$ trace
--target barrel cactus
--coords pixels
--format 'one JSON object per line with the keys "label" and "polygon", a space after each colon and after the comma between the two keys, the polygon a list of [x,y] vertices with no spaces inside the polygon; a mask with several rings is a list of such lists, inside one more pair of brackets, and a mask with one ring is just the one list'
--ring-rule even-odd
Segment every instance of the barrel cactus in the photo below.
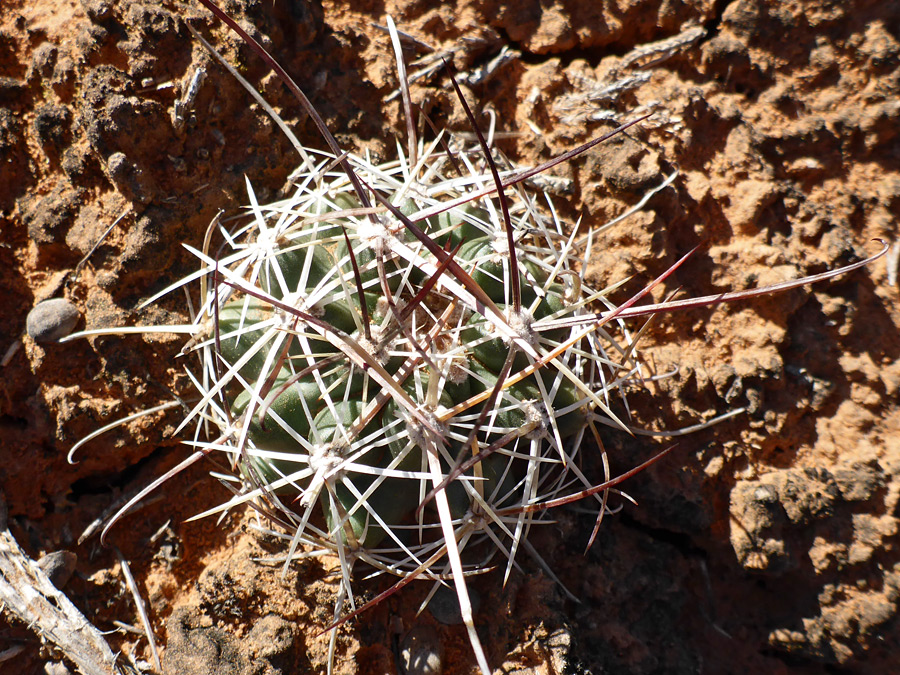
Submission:
{"label": "barrel cactus", "polygon": [[[605,396],[626,367],[608,357],[598,337],[568,343],[579,318],[587,316],[585,293],[565,239],[553,224],[522,220],[516,232],[516,263],[508,251],[506,231],[498,224],[493,202],[469,202],[422,221],[421,233],[432,243],[433,252],[416,240],[405,224],[387,212],[372,222],[365,216],[349,215],[357,205],[342,176],[311,189],[304,186],[290,204],[275,204],[258,214],[256,239],[218,271],[224,280],[216,333],[201,346],[217,353],[224,367],[208,397],[221,392],[230,410],[219,426],[233,435],[242,473],[265,496],[299,493],[304,504],[322,503],[331,538],[345,539],[350,547],[406,547],[413,529],[434,529],[430,507],[415,513],[434,478],[458,470],[446,487],[453,523],[470,528],[465,519],[515,509],[552,490],[563,474],[551,468],[572,464],[568,441],[584,434],[605,381]],[[403,196],[402,178],[381,166],[378,175],[368,175],[362,162],[356,171],[367,184],[383,185],[397,178],[400,210],[415,213],[436,205],[432,191],[449,189],[442,181],[416,185],[419,199]],[[454,262],[468,286],[445,271]],[[512,297],[512,274],[518,274],[519,299]],[[428,167],[437,179],[437,158]],[[490,519],[502,531],[503,517]],[[489,448],[477,461],[461,464]]]}
{"label": "barrel cactus", "polygon": [[385,207],[363,206],[344,169],[325,171],[333,158],[324,158],[289,200],[253,208],[253,220],[227,239],[234,247],[217,262],[207,258],[205,272],[217,280],[209,285],[192,348],[204,352],[207,384],[193,413],[216,424],[222,435],[210,447],[229,454],[242,484],[226,509],[247,501],[260,504],[289,530],[294,545],[310,545],[334,552],[350,566],[356,559],[395,575],[455,576],[459,593],[465,594],[464,571],[485,569],[499,552],[508,568],[540,512],[534,508],[560,493],[594,486],[579,470],[581,441],[594,423],[621,424],[606,406],[611,396],[634,374],[633,354],[605,331],[595,312],[605,296],[582,283],[584,246],[548,212],[539,211],[534,194],[522,190],[502,208],[496,196],[478,196],[493,181],[480,148],[459,148],[456,154],[472,169],[467,181],[447,175],[453,166],[449,153],[422,145],[417,166],[401,160],[378,167],[350,154],[347,159],[360,182],[384,199]]}
{"label": "barrel cactus", "polygon": [[[291,214],[268,227],[262,213],[249,274],[230,270],[229,298],[218,311],[219,355],[227,370],[218,381],[235,423],[232,432],[242,474],[266,496],[299,495],[304,505],[321,504],[329,536],[354,550],[384,547],[402,550],[427,539],[436,522],[432,507],[416,512],[437,474],[443,480],[456,468],[446,490],[454,527],[474,528],[468,520],[525,505],[548,487],[550,466],[571,460],[565,441],[584,432],[600,373],[598,346],[564,347],[555,367],[534,367],[535,362],[570,338],[565,320],[587,313],[568,278],[573,262],[548,245],[541,234],[516,233],[528,239],[530,251],[518,256],[520,300],[511,297],[511,258],[491,203],[469,203],[422,221],[421,233],[437,248],[431,253],[392,213],[379,214],[374,223],[365,216],[339,215],[360,207],[337,176],[314,189],[303,188],[286,210]],[[400,210],[411,214],[434,205],[427,186],[420,183],[421,201],[401,196]],[[453,261],[478,287],[474,295],[440,266]],[[390,168],[369,176],[361,164],[357,174],[370,185],[383,185],[391,176]],[[463,462],[489,447],[491,452],[463,469]],[[401,563],[416,564],[415,558],[404,552]],[[436,161],[424,164],[438,177]],[[302,219],[328,218],[303,226]],[[271,249],[259,239],[273,239]],[[268,211],[276,218],[281,206]]]}

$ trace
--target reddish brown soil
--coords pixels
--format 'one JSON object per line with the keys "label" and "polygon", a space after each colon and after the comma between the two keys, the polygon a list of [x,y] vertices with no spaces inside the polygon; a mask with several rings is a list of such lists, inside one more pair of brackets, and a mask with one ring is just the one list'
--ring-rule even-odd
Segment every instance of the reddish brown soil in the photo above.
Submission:
{"label": "reddish brown soil", "polygon": [[[505,152],[522,165],[542,162],[612,127],[589,116],[605,110],[618,120],[649,104],[658,110],[652,121],[554,171],[575,181],[571,195],[555,200],[563,217],[597,226],[621,213],[674,169],[681,175],[640,213],[601,237],[590,276],[598,287],[630,275],[622,301],[699,242],[705,245],[666,287],[690,296],[753,287],[854,262],[878,250],[873,238],[897,240],[900,196],[900,3],[880,1],[463,0],[434,10],[430,2],[230,0],[225,6],[260,38],[306,91],[342,144],[388,157],[404,129],[398,103],[382,101],[397,84],[388,36],[375,28],[389,13],[403,30],[437,48],[458,48],[452,58],[460,72],[485,64],[506,45],[519,54],[492,78],[465,89],[479,110],[496,110]],[[748,413],[680,440],[677,451],[626,486],[640,504],[606,520],[592,549],[583,554],[594,516],[566,509],[534,539],[535,546],[581,602],[573,603],[527,559],[504,590],[496,574],[475,581],[483,609],[477,618],[492,664],[509,672],[748,673],[893,672],[900,647],[900,405],[900,308],[883,259],[863,270],[815,287],[732,306],[658,317],[643,341],[643,357],[659,371],[678,374],[635,391],[629,402],[636,426],[673,430],[742,406]],[[233,211],[245,200],[244,174],[262,199],[278,196],[295,161],[290,145],[227,72],[189,35],[186,20],[214,42],[312,146],[322,146],[311,123],[255,56],[197,6],[148,0],[3,0],[0,17],[0,352],[19,341],[30,307],[44,298],[66,296],[83,312],[85,327],[182,322],[188,317],[183,297],[175,295],[144,311],[136,305],[194,267],[182,243],[200,246],[204,230],[218,209]],[[113,553],[93,539],[77,546],[77,537],[112,502],[179,462],[187,451],[172,437],[179,411],[142,419],[91,442],[67,465],[68,448],[100,425],[191,391],[177,361],[180,338],[131,336],[39,345],[26,336],[0,372],[1,479],[15,536],[33,556],[62,548],[78,552],[78,567],[66,591],[100,630],[139,622]],[[239,513],[220,523],[183,521],[226,497],[206,465],[176,478],[151,503],[115,528],[109,538],[132,563],[171,673],[293,673],[322,671],[335,584],[328,561],[299,564],[287,576],[250,558],[279,549],[249,533]],[[473,666],[464,632],[413,614],[427,588],[414,585],[341,630],[337,672],[395,673],[392,625],[433,626],[448,670],[465,673]],[[468,128],[444,76],[439,73],[413,87],[413,96],[440,127]],[[27,646],[2,672],[38,673],[52,656],[23,625],[0,623],[0,647]],[[634,47],[680,34],[695,25],[706,34],[648,70],[626,62]],[[660,442],[610,432],[603,438],[616,469],[627,470],[663,447]],[[643,71],[652,74],[641,86],[592,103],[584,97],[591,86]],[[208,73],[184,125],[172,121],[174,102],[198,65]],[[112,647],[148,660],[146,640],[126,632],[109,635]],[[121,213],[124,218],[76,275],[77,265]],[[360,583],[365,598],[383,587]]]}

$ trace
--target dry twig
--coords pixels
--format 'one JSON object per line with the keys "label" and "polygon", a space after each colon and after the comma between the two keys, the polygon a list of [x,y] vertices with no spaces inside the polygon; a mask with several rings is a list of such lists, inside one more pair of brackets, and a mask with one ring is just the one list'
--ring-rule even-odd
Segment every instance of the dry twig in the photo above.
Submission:
{"label": "dry twig", "polygon": [[8,529],[5,501],[0,496],[0,603],[30,627],[43,639],[53,643],[84,675],[117,675],[121,672],[116,664],[116,658],[100,633],[71,602],[68,597],[56,588],[35,561],[26,555]]}

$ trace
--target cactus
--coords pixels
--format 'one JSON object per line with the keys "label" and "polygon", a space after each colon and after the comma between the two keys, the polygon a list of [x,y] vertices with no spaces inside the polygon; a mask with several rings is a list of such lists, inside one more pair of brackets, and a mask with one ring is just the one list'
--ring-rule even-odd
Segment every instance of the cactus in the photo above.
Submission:
{"label": "cactus", "polygon": [[[527,191],[508,205],[510,227],[504,224],[496,198],[477,196],[478,186],[491,184],[480,149],[458,149],[474,171],[469,182],[445,178],[452,165],[446,152],[422,146],[416,168],[402,161],[376,167],[353,155],[347,158],[361,183],[384,195],[389,206],[374,214],[362,206],[344,171],[315,171],[290,200],[254,209],[253,222],[235,239],[235,251],[207,269],[222,280],[206,293],[204,339],[194,347],[204,352],[209,385],[196,411],[222,431],[217,448],[230,454],[246,489],[222,509],[250,500],[264,503],[293,532],[292,541],[336,551],[343,560],[361,560],[395,575],[444,575],[485,568],[499,551],[506,559],[507,574],[536,516],[527,509],[580,482],[582,490],[593,486],[578,470],[581,440],[593,423],[619,424],[606,403],[635,371],[633,356],[598,326],[592,306],[605,296],[583,285],[578,248],[559,222],[541,213]],[[427,216],[448,201],[458,205]]]}
{"label": "cactus", "polygon": [[[422,234],[439,247],[429,252],[392,213],[379,214],[375,225],[366,217],[333,210],[339,202],[356,209],[344,175],[337,175],[300,190],[290,203],[273,205],[257,215],[256,228],[274,242],[271,250],[258,244],[242,249],[247,255],[218,270],[225,282],[219,289],[218,354],[228,370],[217,377],[216,391],[223,394],[233,422],[217,417],[217,425],[232,437],[241,473],[262,494],[299,495],[304,505],[321,504],[330,537],[353,549],[404,548],[398,564],[417,564],[412,554],[438,523],[432,508],[417,510],[425,494],[468,458],[490,447],[489,453],[452,477],[446,491],[454,528],[470,529],[479,518],[499,540],[513,533],[498,512],[515,510],[560,485],[567,465],[575,465],[570,447],[586,430],[600,391],[607,398],[632,366],[610,359],[598,338],[569,341],[577,321],[593,316],[586,307],[583,286],[570,280],[578,266],[555,224],[540,222],[516,230],[517,267],[506,247],[506,231],[490,216],[495,204],[456,206],[443,217],[423,220]],[[464,196],[440,177],[448,158],[442,153],[425,156],[420,166],[433,177],[431,185],[416,181],[418,199],[401,196],[400,212],[421,212],[437,203],[434,191],[452,199]],[[351,157],[360,180],[376,189],[388,185],[402,195],[415,180],[402,164],[370,170],[360,158]],[[519,276],[520,299],[510,297],[514,272]],[[545,366],[535,364],[556,349],[560,353]],[[324,214],[329,220],[304,225],[302,220]],[[454,262],[462,282],[446,273]],[[211,338],[200,346],[212,351],[217,341]],[[511,215],[527,214],[523,201]],[[272,226],[265,221],[286,214]],[[442,247],[459,242],[449,254]]]}

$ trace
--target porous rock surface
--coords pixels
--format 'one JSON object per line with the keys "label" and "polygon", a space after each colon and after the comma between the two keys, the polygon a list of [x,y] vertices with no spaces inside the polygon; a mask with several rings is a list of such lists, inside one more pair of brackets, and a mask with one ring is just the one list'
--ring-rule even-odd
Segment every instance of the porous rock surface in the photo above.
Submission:
{"label": "porous rock surface", "polygon": [[[635,111],[656,111],[642,126],[553,171],[564,188],[554,202],[566,222],[597,226],[623,213],[674,170],[680,175],[639,213],[599,238],[587,274],[597,288],[630,277],[616,299],[624,301],[699,242],[705,245],[653,297],[699,295],[756,287],[854,262],[877,250],[873,237],[896,241],[900,209],[900,4],[880,1],[642,0],[612,1],[463,0],[443,8],[420,2],[234,0],[226,5],[299,81],[342,144],[388,158],[405,130],[398,101],[383,102],[397,83],[384,17],[450,58],[461,73],[475,73],[507,46],[514,54],[502,67],[463,86],[475,109],[497,112],[504,151],[519,164],[538,164],[607,130]],[[745,414],[679,441],[676,452],[623,487],[641,503],[605,520],[595,545],[584,554],[594,515],[565,509],[532,542],[579,603],[573,602],[526,557],[504,589],[495,573],[473,581],[483,600],[478,620],[492,664],[508,672],[753,673],[890,672],[900,643],[898,505],[900,497],[900,297],[883,260],[860,272],[821,285],[741,304],[657,317],[644,337],[640,352],[657,373],[674,373],[635,390],[628,403],[635,425],[656,430],[681,428],[739,407]],[[220,208],[233,212],[245,201],[244,174],[261,200],[279,196],[296,161],[291,146],[227,72],[212,60],[184,26],[188,20],[258,87],[307,144],[321,146],[311,122],[253,54],[198,6],[145,0],[5,0],[0,12],[0,352],[15,346],[36,301],[66,294],[89,327],[186,322],[183,295],[137,310],[142,300],[195,268],[182,243],[200,246],[206,226]],[[180,414],[175,409],[138,419],[96,439],[65,463],[71,445],[101,425],[191,392],[177,361],[181,338],[154,334],[49,344],[24,337],[0,372],[1,482],[16,537],[32,553],[77,550],[77,571],[65,590],[100,630],[139,622],[113,553],[77,536],[117,499],[177,464],[187,453],[172,436]],[[228,497],[201,466],[183,474],[109,536],[129,560],[149,607],[168,672],[294,673],[324,670],[335,583],[327,563],[303,562],[287,572],[252,561],[281,551],[278,544],[248,531],[242,514],[190,524],[183,520]],[[440,637],[443,672],[469,672],[472,666],[464,630],[415,613],[428,590],[416,583],[340,630],[336,668],[339,673],[391,672],[410,629]],[[465,132],[467,124],[444,77],[435,73],[413,86],[413,97],[438,125]],[[657,440],[608,432],[602,438],[616,470],[627,470],[663,447]],[[147,641],[127,632],[108,636],[115,649],[148,660]],[[36,642],[26,638],[18,672],[39,672],[45,659]],[[191,105],[175,107],[200,68],[206,73]],[[12,624],[3,635],[27,638],[28,627]],[[110,224],[124,217],[82,265]],[[370,597],[384,588],[375,582],[360,587]]]}

